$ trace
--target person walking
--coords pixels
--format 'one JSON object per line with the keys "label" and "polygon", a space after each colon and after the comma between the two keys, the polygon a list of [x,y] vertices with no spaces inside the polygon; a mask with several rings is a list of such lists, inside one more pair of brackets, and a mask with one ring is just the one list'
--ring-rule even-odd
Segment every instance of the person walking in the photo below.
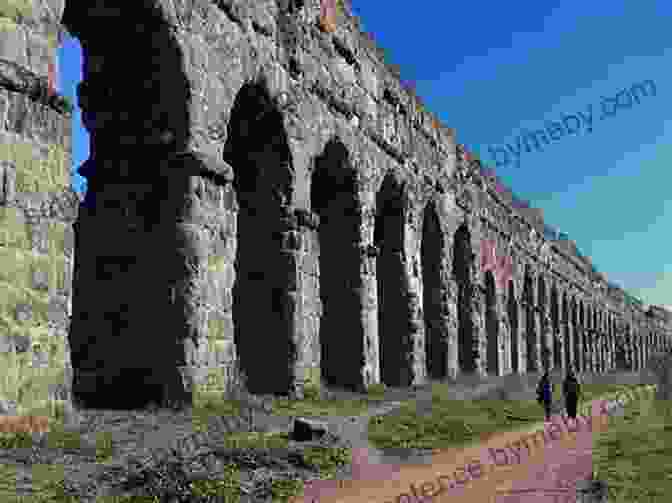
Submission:
{"label": "person walking", "polygon": [[567,375],[563,383],[563,393],[565,400],[566,409],[568,417],[576,419],[578,401],[580,393],[580,385],[571,365],[568,369]]}
{"label": "person walking", "polygon": [[550,421],[551,410],[552,396],[553,391],[548,369],[547,371],[546,369],[540,380],[537,389],[537,400],[544,408],[546,421]]}

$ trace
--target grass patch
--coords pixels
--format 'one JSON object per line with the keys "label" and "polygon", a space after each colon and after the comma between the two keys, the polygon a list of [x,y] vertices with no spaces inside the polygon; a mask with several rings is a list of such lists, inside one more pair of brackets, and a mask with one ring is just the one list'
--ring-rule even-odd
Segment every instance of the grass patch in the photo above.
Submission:
{"label": "grass patch", "polygon": [[[286,416],[314,416],[337,415],[345,416],[363,414],[371,404],[368,399],[344,400],[322,400],[317,394],[305,396],[304,400],[296,400],[282,396],[273,400],[271,414]],[[219,393],[201,394],[194,402],[194,414],[197,424],[211,414],[224,415],[234,415],[247,414],[248,410],[243,401],[236,399],[225,399]]]}
{"label": "grass patch", "polygon": [[659,402],[655,400],[652,393],[642,393],[626,408],[624,416],[611,419],[607,430],[598,435],[595,442],[593,463],[595,467],[596,477],[607,482],[609,490],[609,500],[616,503],[635,501],[644,501],[648,503],[669,501],[669,496],[672,492],[672,423],[672,404],[668,402]]}
{"label": "grass patch", "polygon": [[295,400],[287,398],[277,398],[273,404],[273,414],[292,416],[312,416],[335,415],[345,416],[363,414],[371,404],[368,399],[341,400],[322,400],[318,398],[309,398],[302,400]]}
{"label": "grass patch", "polygon": [[[371,418],[369,422],[369,439],[377,448],[403,448],[436,449],[462,447],[498,432],[512,431],[543,420],[543,408],[534,400],[450,400],[443,398],[447,395],[446,384],[438,383],[432,386],[432,406],[426,415],[418,415],[416,401],[405,402],[400,409],[393,414]],[[597,398],[635,387],[614,385],[592,384],[582,386],[583,396],[581,403],[585,407],[588,402]],[[560,400],[562,396],[560,386],[554,386],[554,400]]]}

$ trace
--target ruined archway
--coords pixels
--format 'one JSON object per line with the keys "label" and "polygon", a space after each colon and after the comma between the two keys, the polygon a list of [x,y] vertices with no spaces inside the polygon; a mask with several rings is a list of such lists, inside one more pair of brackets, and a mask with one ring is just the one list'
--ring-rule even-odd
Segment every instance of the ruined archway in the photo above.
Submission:
{"label": "ruined archway", "polygon": [[495,376],[499,375],[499,326],[497,308],[497,295],[495,279],[492,271],[485,272],[485,320],[487,339],[487,369],[488,375]]}
{"label": "ruined archway", "polygon": [[356,185],[356,173],[349,160],[349,154],[343,143],[332,139],[325,147],[321,155],[316,158],[311,184],[311,209],[319,216],[318,239],[311,248],[319,255],[319,296],[322,307],[322,315],[319,328],[321,376],[328,385],[350,388],[359,385],[360,359],[355,355],[363,355],[363,328],[361,314],[361,296],[357,293],[361,283],[360,272],[360,257],[358,245],[360,238],[360,217]]}
{"label": "ruined archway", "polygon": [[593,312],[590,303],[585,304],[584,321],[584,363],[586,368],[590,373],[595,371],[593,363],[595,355],[594,351],[595,349],[595,341],[593,319]]}
{"label": "ruined archway", "polygon": [[540,331],[537,335],[540,345],[542,370],[549,369],[550,365],[551,349],[549,345],[551,341],[548,340],[548,334],[551,329],[549,325],[547,301],[546,284],[542,273],[537,276],[537,309],[540,319]]}
{"label": "ruined archway", "polygon": [[624,323],[625,333],[624,335],[626,354],[628,368],[633,371],[637,370],[636,358],[635,351],[633,347],[633,341],[632,328],[629,323]]}
{"label": "ruined archway", "polygon": [[536,342],[535,311],[533,287],[533,280],[528,271],[526,271],[524,279],[523,294],[523,300],[525,308],[526,321],[525,325],[526,337],[526,354],[527,372],[533,372],[537,371],[537,346]]}
{"label": "ruined archway", "polygon": [[517,373],[519,369],[519,346],[518,348],[519,337],[518,308],[516,300],[514,282],[510,279],[508,286],[507,307],[508,317],[510,325],[511,343],[511,352],[512,372]]}
{"label": "ruined archway", "polygon": [[406,270],[404,262],[404,230],[405,226],[402,188],[392,174],[388,174],[384,179],[376,198],[376,214],[374,234],[374,241],[380,252],[377,262],[376,271],[378,290],[378,314],[381,368],[381,379],[387,386],[407,386],[411,384],[411,353],[413,348],[410,339],[410,326],[411,314],[407,298],[407,284],[405,280]]}
{"label": "ruined archway", "polygon": [[616,368],[620,370],[634,370],[631,365],[628,354],[629,342],[629,335],[626,327],[622,320],[613,318],[612,321],[612,332],[615,342],[615,354],[614,356]]}
{"label": "ruined archway", "polygon": [[580,342],[578,351],[579,355],[580,368],[582,372],[586,372],[588,370],[587,366],[586,355],[587,339],[588,335],[586,326],[586,322],[585,309],[583,301],[579,301],[578,306],[578,322],[580,334]]}
{"label": "ruined archway", "polygon": [[471,243],[471,235],[466,224],[462,224],[454,234],[452,272],[458,287],[458,343],[459,347],[458,354],[460,372],[465,373],[470,373],[476,370],[477,351],[472,318],[472,302],[473,288],[471,272],[474,258]]}
{"label": "ruined archway", "polygon": [[560,323],[560,310],[559,297],[557,288],[554,284],[551,289],[550,302],[550,314],[552,330],[553,358],[553,364],[554,368],[558,369],[562,367],[562,361]]}
{"label": "ruined archway", "polygon": [[423,287],[423,306],[425,329],[427,374],[432,379],[442,379],[447,376],[448,354],[447,341],[441,308],[444,289],[442,279],[442,260],[444,249],[444,239],[437,212],[434,203],[430,202],[425,208],[423,222],[421,248],[421,260]]}
{"label": "ruined archway", "polygon": [[580,371],[582,370],[580,358],[580,348],[581,334],[579,326],[579,321],[578,304],[575,297],[572,297],[570,304],[570,312],[573,335],[573,359],[572,359],[575,370]]}
{"label": "ruined archway", "polygon": [[599,310],[597,305],[593,306],[591,313],[592,315],[592,346],[591,351],[593,360],[594,372],[599,373],[601,372],[602,360],[602,351],[603,347],[602,328],[599,323],[600,323]]}
{"label": "ruined archway", "polygon": [[[237,222],[236,278],[233,289],[234,337],[242,368],[247,377],[249,391],[257,393],[287,393],[291,385],[290,359],[293,352],[292,341],[292,313],[288,289],[293,268],[286,254],[282,253],[282,218],[291,185],[291,156],[281,114],[274,106],[264,85],[258,82],[245,84],[240,90],[234,103],[228,128],[228,136],[224,151],[224,159],[234,169],[234,187],[238,205]],[[259,351],[261,347],[271,358],[259,358]]]}
{"label": "ruined archway", "polygon": [[87,192],[74,227],[76,257],[73,277],[72,316],[68,336],[73,372],[73,396],[81,406],[123,409],[143,407],[149,403],[188,403],[192,393],[183,387],[178,368],[188,365],[187,347],[199,339],[188,326],[201,312],[184,308],[197,294],[185,287],[197,273],[184,265],[203,266],[197,235],[189,233],[191,222],[184,206],[185,196],[192,196],[188,178],[199,171],[192,169],[195,158],[177,154],[186,150],[190,139],[192,121],[189,106],[192,95],[181,46],[166,14],[158,5],[146,2],[129,2],[112,9],[67,1],[61,24],[80,41],[83,55],[83,79],[76,91],[84,125],[90,135],[90,157],[78,170],[87,180]]}
{"label": "ruined archway", "polygon": [[571,354],[571,349],[572,343],[571,339],[572,327],[571,311],[569,305],[567,293],[563,293],[562,300],[562,310],[561,314],[562,324],[562,333],[564,352],[564,361],[567,369],[573,365]]}
{"label": "ruined archway", "polygon": [[608,368],[608,343],[609,339],[608,332],[608,327],[605,321],[605,313],[600,310],[599,319],[599,327],[601,338],[601,359],[600,368],[601,372],[606,372]]}

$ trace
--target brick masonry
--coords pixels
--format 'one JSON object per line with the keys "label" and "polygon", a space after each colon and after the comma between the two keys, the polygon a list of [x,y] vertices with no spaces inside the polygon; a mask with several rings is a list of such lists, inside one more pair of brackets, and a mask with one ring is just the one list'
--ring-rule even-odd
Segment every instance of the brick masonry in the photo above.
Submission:
{"label": "brick masonry", "polygon": [[[516,208],[481,169],[473,170],[452,129],[444,127],[401,82],[398,72],[342,1],[336,19],[325,19],[318,0],[147,0],[142,2],[27,0],[32,9],[27,17],[4,13],[13,24],[0,43],[0,112],[2,116],[2,224],[8,237],[0,248],[9,269],[3,266],[1,336],[5,348],[43,326],[46,340],[63,340],[63,358],[52,365],[73,365],[73,393],[87,404],[128,407],[154,399],[189,400],[195,387],[224,386],[237,360],[247,375],[250,391],[301,394],[305,386],[328,383],[362,389],[377,383],[406,386],[465,373],[504,375],[574,365],[582,371],[603,372],[616,368],[640,369],[651,351],[669,349],[670,318],[665,310],[633,305],[566,242],[543,239],[543,217],[538,210]],[[59,99],[43,93],[56,50],[48,43],[64,29],[80,40],[84,53],[83,80],[78,87],[78,102],[90,139],[90,157],[78,170],[89,181],[86,197],[80,204],[69,187],[71,152],[71,115],[63,111]],[[64,276],[60,285],[47,288],[45,273],[29,273],[25,265],[47,252],[48,226],[55,228],[49,266]],[[510,281],[487,266],[484,243],[494,243],[486,252],[510,260]],[[46,303],[52,307],[53,325],[30,321],[33,312]]]}

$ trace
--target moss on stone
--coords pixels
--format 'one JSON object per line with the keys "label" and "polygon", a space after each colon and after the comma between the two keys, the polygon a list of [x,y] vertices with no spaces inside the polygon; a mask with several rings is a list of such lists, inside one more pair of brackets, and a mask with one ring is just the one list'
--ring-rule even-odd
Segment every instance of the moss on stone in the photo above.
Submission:
{"label": "moss on stone", "polygon": [[209,272],[216,273],[225,273],[226,269],[229,265],[227,262],[226,257],[218,255],[210,255],[208,258],[208,263],[207,268]]}
{"label": "moss on stone", "polygon": [[0,18],[5,18],[14,21],[18,20],[21,17],[29,17],[33,12],[32,0],[0,0]]}
{"label": "moss on stone", "polygon": [[0,158],[12,161],[16,164],[16,192],[33,193],[45,193],[65,190],[70,184],[70,173],[67,153],[61,147],[54,145],[48,145],[47,149],[48,153],[46,159],[37,158],[36,152],[38,148],[36,144],[25,142],[17,142],[0,145]]}
{"label": "moss on stone", "polygon": [[[63,371],[66,354],[65,339],[51,336],[52,332],[49,326],[49,292],[34,290],[32,283],[32,274],[35,269],[47,271],[51,292],[56,287],[63,287],[65,280],[65,269],[68,265],[64,256],[57,254],[58,241],[62,239],[62,226],[55,225],[51,235],[54,244],[46,255],[38,255],[29,250],[12,247],[0,247],[0,332],[10,336],[21,336],[30,338],[30,346],[27,352],[10,358],[5,364],[7,380],[2,384],[3,394],[17,399],[25,394],[26,380],[34,379],[32,363],[36,346],[48,354],[50,371],[57,372]],[[27,247],[26,238],[14,225],[13,232],[5,232],[4,237],[13,236],[7,241]],[[16,320],[16,307],[26,303],[31,309],[31,316],[25,321]],[[46,400],[47,385],[35,386],[36,391],[30,393]],[[11,209],[3,208],[3,215],[11,214]],[[7,218],[6,220],[17,222],[18,219]]]}
{"label": "moss on stone", "polygon": [[223,368],[219,367],[213,367],[208,370],[208,372],[204,383],[197,385],[197,392],[204,393],[220,392],[225,389],[225,372]]}
{"label": "moss on stone", "polygon": [[30,244],[28,229],[26,225],[23,211],[17,208],[11,207],[0,207],[0,246],[5,247],[12,247],[24,249],[28,249]]}
{"label": "moss on stone", "polygon": [[[26,252],[16,248],[0,248],[0,281],[5,281],[9,282],[15,286],[24,289],[29,288],[30,263],[27,257]],[[1,302],[2,297],[0,297]]]}
{"label": "moss on stone", "polygon": [[47,236],[49,252],[57,255],[62,253],[65,248],[66,238],[66,232],[69,226],[68,224],[57,220],[52,220],[48,222]]}
{"label": "moss on stone", "polygon": [[[48,276],[48,286],[50,291],[66,288],[65,282],[67,278],[67,270],[69,264],[65,256],[53,252],[46,254],[39,254],[14,248],[2,248],[0,250],[0,282],[5,281],[24,292],[32,292],[43,295],[33,288],[32,275],[34,271],[45,271]],[[3,300],[0,296],[0,304]]]}
{"label": "moss on stone", "polygon": [[310,387],[319,390],[321,386],[320,373],[320,367],[310,367],[305,369],[304,374],[304,382],[306,387]]}
{"label": "moss on stone", "polygon": [[210,345],[214,344],[215,341],[219,341],[226,338],[225,329],[225,325],[224,321],[221,317],[213,316],[208,318],[208,323],[207,335]]}

